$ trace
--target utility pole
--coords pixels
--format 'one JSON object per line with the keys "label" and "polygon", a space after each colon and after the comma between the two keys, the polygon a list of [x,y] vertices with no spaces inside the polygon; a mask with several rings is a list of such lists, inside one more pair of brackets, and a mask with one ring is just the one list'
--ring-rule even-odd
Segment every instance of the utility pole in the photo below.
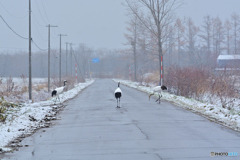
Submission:
{"label": "utility pole", "polygon": [[64,36],[68,36],[66,35],[61,34],[59,35],[60,37],[60,50],[59,63],[59,86],[61,86],[61,37]]}
{"label": "utility pole", "polygon": [[31,102],[32,98],[32,81],[31,66],[31,39],[32,41],[31,34],[31,0],[29,0],[29,99]]}
{"label": "utility pole", "polygon": [[57,26],[53,26],[49,24],[50,25],[45,26],[48,27],[48,94],[50,91],[50,27],[59,27]]}
{"label": "utility pole", "polygon": [[70,47],[70,51],[71,55],[70,64],[71,68],[70,66],[71,72],[71,76],[73,76],[72,71],[73,70],[72,63],[72,56],[73,52],[72,49],[72,45],[76,45],[72,43],[69,43]]}
{"label": "utility pole", "polygon": [[68,48],[68,42],[66,42],[66,77],[68,75],[67,72],[67,60]]}

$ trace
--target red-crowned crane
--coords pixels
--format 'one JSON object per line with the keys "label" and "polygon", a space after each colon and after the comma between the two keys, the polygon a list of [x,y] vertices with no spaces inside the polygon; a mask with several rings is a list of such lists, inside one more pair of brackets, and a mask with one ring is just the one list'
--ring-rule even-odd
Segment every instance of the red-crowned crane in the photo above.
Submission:
{"label": "red-crowned crane", "polygon": [[58,98],[61,104],[61,102],[59,96],[59,94],[61,94],[66,86],[66,84],[67,80],[64,80],[64,86],[56,88],[52,91],[52,97],[56,96],[56,99],[55,104],[57,100]]}
{"label": "red-crowned crane", "polygon": [[[118,82],[118,87],[115,91],[115,97],[117,100],[117,108],[120,108],[120,99],[122,95],[122,92],[120,88],[120,82]],[[119,106],[118,104],[119,102]]]}
{"label": "red-crowned crane", "polygon": [[153,93],[149,95],[149,99],[150,101],[150,97],[156,93],[158,93],[159,97],[156,101],[157,102],[158,100],[160,105],[160,99],[162,96],[161,92],[164,90],[167,90],[167,87],[163,85],[161,86],[157,86],[153,88]]}

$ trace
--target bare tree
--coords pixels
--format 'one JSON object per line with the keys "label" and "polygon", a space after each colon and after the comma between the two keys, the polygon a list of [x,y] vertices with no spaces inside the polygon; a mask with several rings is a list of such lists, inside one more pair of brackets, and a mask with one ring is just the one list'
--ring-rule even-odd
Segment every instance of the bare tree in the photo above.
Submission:
{"label": "bare tree", "polygon": [[227,19],[224,24],[225,33],[226,39],[225,43],[226,47],[225,46],[227,53],[227,54],[231,54],[231,49],[230,51],[231,45],[230,46],[232,37],[231,32],[232,26],[229,20],[230,19]]}
{"label": "bare tree", "polygon": [[240,18],[238,14],[234,13],[231,15],[231,20],[233,28],[233,37],[234,43],[233,41],[234,47],[234,53],[236,56],[237,52],[237,46],[238,36],[238,32],[240,28]]}
{"label": "bare tree", "polygon": [[180,63],[179,63],[181,51],[183,50],[182,48],[185,42],[184,40],[184,36],[185,28],[181,19],[178,18],[175,23],[175,25],[177,32],[177,38],[176,36],[177,40],[177,64],[180,65]]}
{"label": "bare tree", "polygon": [[202,34],[198,35],[206,42],[207,54],[209,54],[210,56],[211,50],[211,37],[212,39],[211,33],[212,27],[212,23],[210,15],[208,15],[204,17],[204,19],[203,23],[204,23],[202,27],[203,27]]}
{"label": "bare tree", "polygon": [[137,81],[137,70],[138,66],[137,59],[137,46],[138,32],[138,28],[139,22],[138,18],[134,13],[131,17],[129,22],[128,23],[127,29],[128,33],[124,35],[127,40],[127,44],[130,45],[131,45],[133,55],[134,69],[134,81]]}
{"label": "bare tree", "polygon": [[191,18],[188,18],[186,25],[186,39],[187,43],[188,57],[189,57],[188,61],[190,65],[196,64],[195,62],[197,61],[194,61],[198,58],[199,58],[196,51],[197,36],[199,31],[199,28],[196,26],[195,25]]}
{"label": "bare tree", "polygon": [[[134,1],[130,0],[126,0],[127,4],[130,9],[139,19],[144,26],[155,36],[157,41],[158,53],[157,57],[159,61],[160,79],[160,83],[162,86],[163,82],[163,65],[161,59],[163,60],[163,45],[164,41],[163,41],[166,35],[165,30],[165,28],[175,20],[175,16],[174,12],[177,7],[179,7],[180,4],[178,0],[138,0]],[[146,14],[142,14],[145,12],[137,12],[141,7],[145,7],[148,11]],[[138,4],[140,8],[136,8],[136,4]]]}
{"label": "bare tree", "polygon": [[[168,34],[166,41],[166,54],[164,54],[169,56],[167,56],[168,58],[168,63],[167,63],[169,67],[175,63],[173,56],[174,58],[175,44],[176,46],[175,32],[175,28],[171,25],[170,24],[167,30]],[[165,62],[165,66],[166,68],[166,64]]]}
{"label": "bare tree", "polygon": [[213,18],[212,21],[214,34],[213,35],[213,46],[214,54],[217,56],[221,54],[221,45],[223,41],[224,37],[224,32],[222,22],[219,17],[215,17],[217,18]]}

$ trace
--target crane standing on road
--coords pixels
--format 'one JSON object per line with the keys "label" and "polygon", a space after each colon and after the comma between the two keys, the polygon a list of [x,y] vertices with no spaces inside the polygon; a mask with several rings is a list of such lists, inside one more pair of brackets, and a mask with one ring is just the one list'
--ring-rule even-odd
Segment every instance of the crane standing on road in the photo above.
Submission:
{"label": "crane standing on road", "polygon": [[[118,82],[118,87],[115,91],[115,97],[117,100],[117,108],[120,108],[120,99],[122,95],[122,92],[120,88],[120,82]],[[118,106],[118,102],[119,100],[119,104]]]}
{"label": "crane standing on road", "polygon": [[149,96],[149,101],[150,99],[150,97],[156,93],[154,92],[157,92],[159,96],[159,98],[155,101],[157,102],[158,100],[160,105],[160,99],[162,96],[162,94],[161,94],[163,90],[167,90],[167,87],[163,85],[161,86],[157,86],[153,88],[153,94],[152,92]]}

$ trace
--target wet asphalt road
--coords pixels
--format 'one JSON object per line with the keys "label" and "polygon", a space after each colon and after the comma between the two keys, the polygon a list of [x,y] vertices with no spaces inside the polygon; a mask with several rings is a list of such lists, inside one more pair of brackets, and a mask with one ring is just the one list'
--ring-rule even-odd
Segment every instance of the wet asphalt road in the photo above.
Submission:
{"label": "wet asphalt road", "polygon": [[210,121],[202,117],[191,112],[175,106],[167,102],[163,102],[159,105],[153,99],[149,102],[147,94],[121,85],[123,95],[120,109],[116,108],[117,104],[114,95],[114,91],[117,87],[117,84],[111,80],[100,79],[83,91],[74,99],[68,102],[66,107],[58,116],[62,119],[53,122],[57,123],[49,128],[41,129],[33,135],[24,139],[21,144],[30,146],[26,147],[22,147],[17,151],[5,155],[3,159],[32,160],[45,160],[49,159],[54,160],[66,159],[81,160],[172,160],[190,160],[194,159],[198,160],[227,159],[240,159],[240,156],[236,157],[210,157],[210,151],[221,152],[238,152],[240,155],[240,134],[232,130]]}

